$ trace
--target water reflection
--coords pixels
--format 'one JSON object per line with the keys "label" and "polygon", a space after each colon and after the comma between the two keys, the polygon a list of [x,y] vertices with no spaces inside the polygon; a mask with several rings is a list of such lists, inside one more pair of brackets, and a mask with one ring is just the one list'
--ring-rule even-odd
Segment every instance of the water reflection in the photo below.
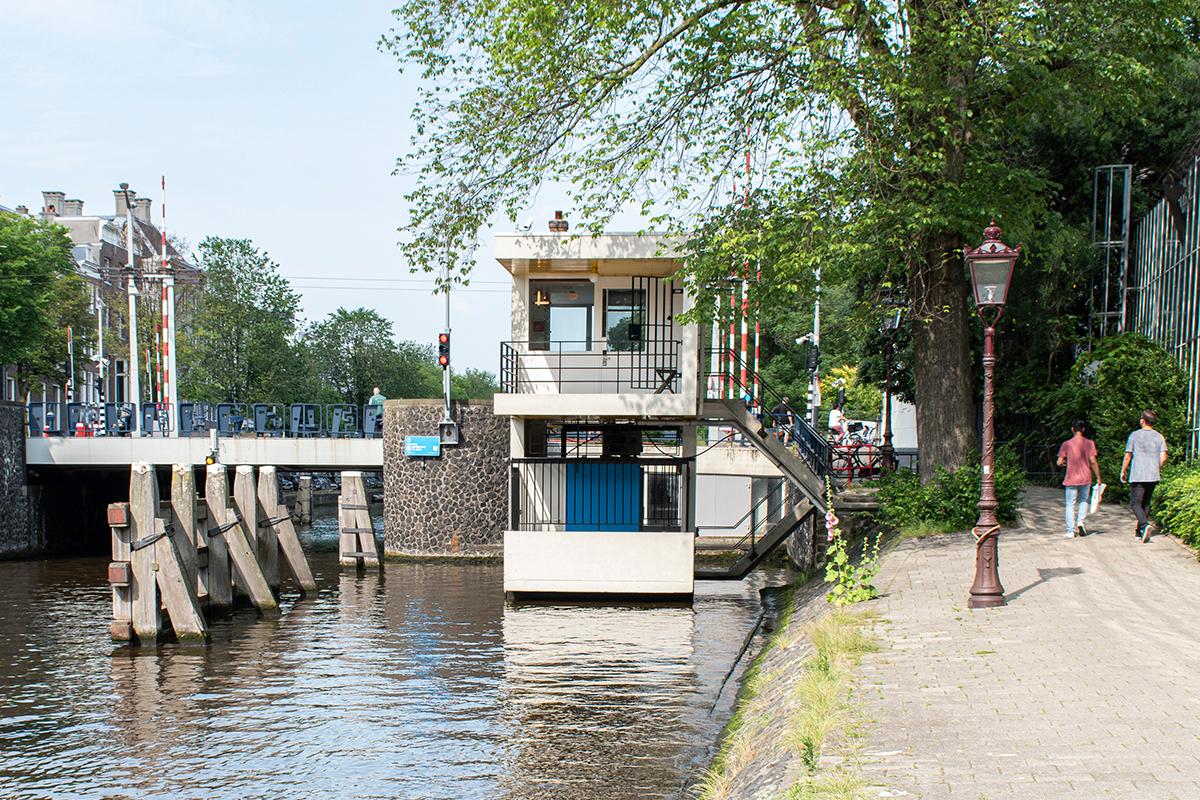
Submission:
{"label": "water reflection", "polygon": [[303,535],[321,591],[303,602],[285,595],[280,618],[266,620],[247,610],[214,622],[208,647],[163,646],[157,652],[115,647],[106,639],[110,600],[101,559],[0,564],[0,798],[292,798],[674,798],[707,758],[734,696],[731,686],[710,715],[721,681],[758,615],[757,583],[705,585],[694,605],[661,608],[546,605],[504,606],[499,564],[388,563],[385,573],[342,571],[336,560],[336,533],[328,521]]}

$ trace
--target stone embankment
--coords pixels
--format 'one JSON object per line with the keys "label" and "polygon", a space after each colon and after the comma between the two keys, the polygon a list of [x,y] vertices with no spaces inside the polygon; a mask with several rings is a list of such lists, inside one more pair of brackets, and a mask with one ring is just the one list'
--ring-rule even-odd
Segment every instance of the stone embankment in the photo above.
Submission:
{"label": "stone embankment", "polygon": [[24,424],[24,407],[20,404],[5,401],[0,403],[0,558],[28,555],[38,552],[41,548],[33,506],[26,483],[26,474]]}

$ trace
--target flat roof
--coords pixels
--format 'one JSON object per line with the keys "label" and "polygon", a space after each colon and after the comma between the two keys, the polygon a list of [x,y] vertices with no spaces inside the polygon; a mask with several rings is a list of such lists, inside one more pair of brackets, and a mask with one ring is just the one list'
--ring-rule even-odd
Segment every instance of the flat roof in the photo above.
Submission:
{"label": "flat roof", "polygon": [[682,246],[684,241],[681,237],[654,233],[609,233],[596,236],[585,233],[496,234],[494,252],[497,261],[509,272],[552,271],[576,271],[615,275],[645,273],[649,270],[664,273],[672,272],[680,266],[683,258]]}

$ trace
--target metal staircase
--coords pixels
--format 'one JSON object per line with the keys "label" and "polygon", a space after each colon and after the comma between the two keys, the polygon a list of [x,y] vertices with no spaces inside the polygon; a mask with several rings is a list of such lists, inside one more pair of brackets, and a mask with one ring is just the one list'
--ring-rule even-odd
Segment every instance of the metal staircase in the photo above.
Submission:
{"label": "metal staircase", "polygon": [[753,528],[738,546],[749,540],[749,550],[731,565],[721,568],[699,568],[695,570],[694,576],[696,580],[741,580],[772,553],[783,542],[816,513],[813,505],[807,501],[802,501],[785,512],[780,520],[772,524],[763,536],[757,537]]}

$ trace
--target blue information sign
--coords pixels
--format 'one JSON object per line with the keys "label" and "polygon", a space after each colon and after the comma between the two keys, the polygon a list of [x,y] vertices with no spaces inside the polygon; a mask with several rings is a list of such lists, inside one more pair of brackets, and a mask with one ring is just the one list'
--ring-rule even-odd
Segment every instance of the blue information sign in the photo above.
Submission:
{"label": "blue information sign", "polygon": [[411,457],[440,457],[440,440],[438,436],[418,436],[410,435],[405,437],[405,455]]}

